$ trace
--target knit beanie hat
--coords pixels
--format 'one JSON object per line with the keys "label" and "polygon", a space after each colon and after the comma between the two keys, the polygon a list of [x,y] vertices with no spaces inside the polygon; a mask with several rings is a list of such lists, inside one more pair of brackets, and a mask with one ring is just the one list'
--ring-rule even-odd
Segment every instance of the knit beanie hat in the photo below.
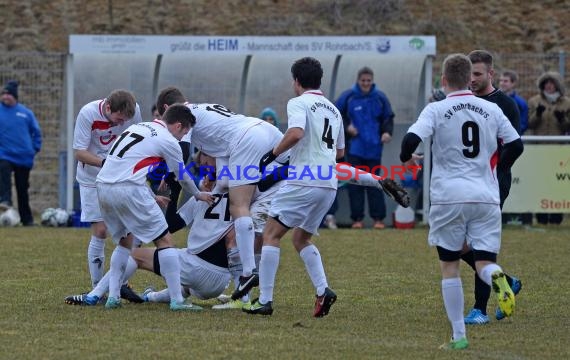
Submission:
{"label": "knit beanie hat", "polygon": [[268,116],[272,117],[274,120],[274,124],[278,129],[279,127],[279,120],[275,111],[275,110],[269,107],[268,107],[264,109],[263,109],[260,115],[260,118],[263,119]]}
{"label": "knit beanie hat", "polygon": [[12,95],[17,101],[18,97],[18,83],[19,82],[11,80],[13,81],[8,81],[4,87],[2,93],[6,93]]}

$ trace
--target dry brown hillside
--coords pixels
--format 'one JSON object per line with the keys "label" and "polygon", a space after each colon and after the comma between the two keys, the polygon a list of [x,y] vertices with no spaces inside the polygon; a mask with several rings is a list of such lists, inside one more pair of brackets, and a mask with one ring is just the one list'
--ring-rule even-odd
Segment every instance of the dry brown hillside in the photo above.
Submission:
{"label": "dry brown hillside", "polygon": [[567,22],[570,12],[570,2],[562,0],[528,1],[487,1],[476,3],[465,0],[295,0],[141,0],[137,1],[115,0],[0,0],[0,22],[3,26],[0,50],[49,51],[65,52],[68,47],[68,34],[103,34],[240,35],[343,35],[400,34],[437,35],[437,53],[466,52],[476,48],[487,48],[502,53],[549,52],[570,49],[570,27]]}

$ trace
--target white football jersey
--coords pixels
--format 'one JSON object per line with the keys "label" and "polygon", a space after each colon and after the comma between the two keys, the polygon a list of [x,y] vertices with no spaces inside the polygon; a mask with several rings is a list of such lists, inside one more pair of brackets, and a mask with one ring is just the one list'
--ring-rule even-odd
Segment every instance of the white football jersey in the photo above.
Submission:
{"label": "white football jersey", "polygon": [[337,188],[336,165],[336,157],[337,149],[344,149],[345,145],[342,117],[339,111],[323,94],[320,90],[312,90],[292,99],[287,103],[288,128],[304,128],[304,137],[290,150],[290,168],[288,183],[298,185]]}
{"label": "white football jersey", "polygon": [[189,200],[179,209],[178,213],[187,225],[191,227],[187,242],[188,253],[197,254],[201,252],[214,244],[224,237],[231,229],[233,222],[230,216],[228,194],[224,194],[215,194],[215,200],[211,207],[208,203],[201,201],[197,201],[194,197]]}
{"label": "white football jersey", "polygon": [[519,136],[499,107],[494,103],[475,97],[471,91],[466,90],[449,93],[445,100],[428,104],[415,123],[407,131],[417,135],[425,142],[429,136],[433,136],[433,141],[431,146],[433,163],[430,190],[430,199],[432,204],[446,204],[474,202],[499,204],[499,191],[496,176],[496,166],[498,161],[497,142],[499,138],[504,144],[517,140]]}
{"label": "white football jersey", "polygon": [[242,138],[248,129],[264,122],[261,119],[249,117],[239,114],[233,112],[222,105],[216,104],[187,104],[193,114],[196,118],[196,123],[192,129],[191,140],[192,145],[198,149],[213,157],[227,157],[235,146]]}
{"label": "white football jersey", "polygon": [[167,129],[165,123],[160,120],[155,120],[151,122],[144,122],[132,125],[124,131],[114,143],[108,154],[104,165],[98,174],[96,182],[110,184],[128,182],[144,185],[146,180],[146,176],[152,168],[157,166],[161,161],[165,161],[169,170],[173,172],[178,176],[180,169],[180,164],[183,164],[182,152],[177,140]]}
{"label": "white football jersey", "polygon": [[[121,125],[113,125],[108,121],[103,113],[103,107],[105,99],[91,102],[82,107],[77,117],[74,130],[73,150],[86,150],[102,159],[106,158],[108,152],[117,136],[121,134],[124,130],[133,124],[143,122],[138,104],[136,105],[136,109],[134,117],[126,121]],[[94,185],[96,177],[100,170],[100,167],[88,165],[78,161],[77,167],[76,178],[78,182],[83,185]]]}

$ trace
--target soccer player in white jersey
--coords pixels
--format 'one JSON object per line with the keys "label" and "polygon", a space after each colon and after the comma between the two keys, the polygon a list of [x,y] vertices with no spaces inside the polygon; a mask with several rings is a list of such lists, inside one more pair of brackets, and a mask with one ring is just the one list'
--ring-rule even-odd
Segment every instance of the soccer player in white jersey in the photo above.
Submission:
{"label": "soccer player in white jersey", "polygon": [[[258,277],[253,275],[255,269],[254,244],[254,226],[250,211],[253,196],[260,176],[258,166],[260,158],[279,142],[283,135],[278,129],[263,120],[234,113],[221,104],[193,104],[187,103],[196,119],[196,124],[192,127],[191,142],[194,147],[215,158],[228,158],[228,170],[231,174],[229,181],[230,212],[234,221],[237,245],[243,266],[243,270],[238,287],[232,295],[233,300],[240,298],[246,294],[245,287],[257,286]],[[161,112],[174,102],[185,102],[185,96],[176,88],[170,87],[162,90],[157,99],[157,106]],[[285,153],[275,160],[282,163],[286,161],[288,154]]]}
{"label": "soccer player in white jersey", "polygon": [[242,310],[252,314],[272,315],[273,311],[272,307],[275,278],[279,263],[280,251],[280,241],[290,228],[294,228],[292,242],[303,261],[316,292],[316,300],[313,316],[320,317],[327,315],[331,306],[336,300],[337,296],[328,286],[319,250],[310,241],[313,234],[317,234],[320,223],[335,198],[337,187],[337,178],[333,170],[337,159],[344,155],[344,135],[341,115],[336,107],[325,97],[320,89],[323,70],[319,61],[313,58],[307,57],[297,60],[291,67],[294,91],[297,96],[287,103],[288,128],[282,140],[261,159],[260,167],[265,167],[275,159],[290,149],[290,166],[298,169],[309,168],[312,174],[331,174],[315,178],[299,177],[286,180],[272,199],[268,220],[263,233],[263,243],[259,273],[260,297],[253,302],[250,308]]}
{"label": "soccer player in white jersey", "polygon": [[[180,147],[178,142],[196,120],[187,107],[180,104],[171,106],[163,115],[163,120],[135,124],[126,129],[114,143],[96,180],[97,192],[103,218],[117,246],[113,252],[110,264],[109,293],[106,308],[115,308],[120,306],[119,288],[131,249],[133,236],[145,243],[154,242],[158,249],[158,257],[162,267],[162,274],[166,281],[171,299],[170,308],[174,310],[192,310],[192,304],[185,304],[180,289],[180,266],[176,249],[172,249],[172,241],[166,221],[150,189],[144,183],[149,166],[164,160],[170,169],[179,169],[184,166]],[[213,202],[212,194],[199,191],[191,178],[179,170],[176,175],[183,188],[199,200]]]}
{"label": "soccer player in white jersey", "polygon": [[114,141],[123,131],[131,125],[142,121],[140,109],[133,95],[127,90],[114,90],[105,99],[93,101],[83,106],[77,116],[74,131],[73,147],[76,160],[78,161],[76,178],[79,184],[81,203],[81,221],[91,222],[91,237],[88,248],[87,255],[92,287],[95,287],[105,272],[105,256],[104,249],[107,230],[102,218],[96,191],[95,180]]}
{"label": "soccer player in white jersey", "polygon": [[[523,144],[517,132],[497,105],[476,97],[468,89],[472,65],[468,57],[462,54],[452,54],[443,61],[441,81],[447,95],[446,99],[427,105],[403,139],[400,159],[406,165],[414,165],[417,158],[413,153],[419,143],[433,137],[431,146],[433,164],[430,188],[429,234],[428,239],[429,245],[437,247],[442,275],[442,293],[445,307],[453,332],[451,341],[441,346],[446,349],[463,349],[468,346],[463,315],[464,298],[459,269],[459,262],[464,241],[473,249],[478,274],[497,294],[499,306],[506,316],[511,316],[515,304],[514,295],[506,280],[502,269],[495,261],[500,248],[501,232],[501,216],[497,170],[507,171],[523,151]],[[504,148],[499,157],[497,151],[497,138],[503,142]]]}
{"label": "soccer player in white jersey", "polygon": [[[167,214],[167,218],[170,232],[175,232],[186,226],[191,227],[187,240],[187,248],[177,249],[178,258],[180,263],[180,280],[183,296],[192,295],[200,299],[208,299],[218,297],[227,287],[231,278],[231,260],[226,251],[226,247],[235,247],[235,233],[233,229],[233,223],[229,215],[228,193],[215,195],[215,199],[212,205],[192,198],[181,207],[178,213]],[[161,277],[162,267],[158,249],[146,248],[134,248],[128,261],[124,275],[124,280],[129,279],[137,269],[152,271]],[[102,279],[96,288],[87,295],[74,295],[66,297],[65,302],[71,305],[96,305],[98,299],[108,292],[110,271]],[[170,303],[170,294],[168,290],[155,291],[149,288],[143,294],[144,301]],[[199,311],[203,309],[196,305],[192,305],[192,310]]]}

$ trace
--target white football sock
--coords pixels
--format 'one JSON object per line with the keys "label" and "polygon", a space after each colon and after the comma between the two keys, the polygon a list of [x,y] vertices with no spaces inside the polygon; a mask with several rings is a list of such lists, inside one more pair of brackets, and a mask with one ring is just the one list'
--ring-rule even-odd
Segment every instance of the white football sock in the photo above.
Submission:
{"label": "white football sock", "polygon": [[492,274],[497,271],[501,271],[502,273],[502,269],[498,264],[492,263],[483,267],[479,273],[479,277],[487,284],[491,286],[492,284]]}
{"label": "white football sock", "polygon": [[168,289],[164,289],[156,292],[151,292],[147,294],[147,299],[148,297],[149,302],[166,303],[170,303],[170,297]]}
{"label": "white football sock", "polygon": [[178,251],[173,248],[164,248],[158,250],[158,256],[160,265],[161,273],[165,280],[168,288],[170,299],[180,303],[184,301],[181,291],[180,284],[180,267],[178,255]]}
{"label": "white football sock", "polygon": [[88,266],[91,278],[92,288],[95,288],[97,284],[103,276],[105,271],[105,239],[98,238],[92,235],[89,244],[87,253],[88,261]]}
{"label": "white football sock", "polygon": [[138,266],[135,260],[132,256],[129,256],[127,264],[125,270],[123,278],[122,285],[123,285],[127,284],[128,280],[132,277],[136,270],[137,270]]}
{"label": "white football sock", "polygon": [[110,272],[109,283],[109,297],[120,298],[120,289],[125,270],[130,256],[131,250],[119,245],[117,245],[113,252],[111,256],[110,267],[109,274]]}
{"label": "white football sock", "polygon": [[444,304],[448,318],[451,324],[453,332],[453,339],[456,340],[466,336],[466,332],[465,327],[463,311],[464,307],[464,296],[461,278],[450,278],[446,279],[443,279],[441,284],[442,288],[442,293]]}
{"label": "white football sock", "polygon": [[272,246],[266,245],[262,247],[262,248],[259,272],[259,281],[260,283],[259,288],[260,292],[259,301],[263,304],[273,300],[273,293],[275,280],[280,258],[280,248]]}
{"label": "white football sock", "polygon": [[255,235],[253,227],[253,222],[252,218],[248,216],[246,216],[235,219],[234,224],[236,235],[236,241],[242,263],[243,271],[242,276],[250,276],[255,268],[254,247],[254,241]]}
{"label": "white football sock", "polygon": [[100,298],[109,291],[109,287],[110,271],[108,271],[101,279],[92,291],[87,294],[90,296],[96,296]]}
{"label": "white football sock", "polygon": [[323,266],[321,257],[319,252],[315,245],[312,244],[302,249],[299,254],[303,261],[305,265],[306,270],[312,282],[318,296],[320,296],[324,294],[326,287],[328,287],[327,281]]}

